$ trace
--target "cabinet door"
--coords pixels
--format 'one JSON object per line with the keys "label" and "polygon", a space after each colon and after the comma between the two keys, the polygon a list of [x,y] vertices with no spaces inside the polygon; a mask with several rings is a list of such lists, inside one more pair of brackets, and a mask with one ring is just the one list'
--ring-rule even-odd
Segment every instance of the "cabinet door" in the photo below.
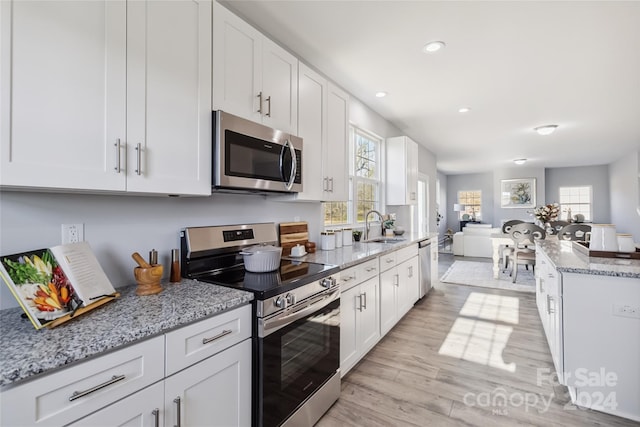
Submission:
{"label": "cabinet door", "polygon": [[358,360],[359,356],[358,351],[358,343],[357,326],[359,315],[362,309],[362,303],[360,295],[360,287],[356,286],[342,293],[340,299],[340,356],[341,376],[344,376],[355,364]]}
{"label": "cabinet door", "polygon": [[0,87],[2,95],[0,109],[0,185],[11,187],[117,190],[125,190],[125,172],[117,172],[118,158],[124,167],[124,148],[118,153],[117,142],[125,143],[126,69],[126,9],[124,1],[2,1],[0,15],[1,62]]}
{"label": "cabinet door", "polygon": [[348,143],[348,127],[349,95],[336,86],[329,82],[328,87],[327,143],[324,150],[323,163],[324,176],[327,178],[327,182],[324,194],[324,200],[329,201],[346,201],[348,198],[348,175],[347,160],[349,157],[347,153]]}
{"label": "cabinet door", "polygon": [[303,192],[297,194],[297,200],[322,200],[323,194],[322,154],[323,146],[326,142],[327,86],[327,80],[300,62],[298,81],[299,88],[298,97],[298,136],[302,137],[304,146],[302,163],[303,171]]}
{"label": "cabinet door", "polygon": [[380,273],[380,324],[381,334],[384,335],[395,325],[397,317],[397,293],[398,279],[397,268],[393,268]]}
{"label": "cabinet door", "polygon": [[127,191],[154,193],[208,195],[211,191],[211,8],[211,0],[193,1],[153,1],[128,3],[127,38],[127,116],[128,168]]}
{"label": "cabinet door", "polygon": [[362,312],[360,312],[358,327],[358,338],[359,342],[360,358],[366,354],[380,339],[380,326],[379,287],[379,281],[377,276],[365,282],[360,285],[360,292],[362,303]]}
{"label": "cabinet door", "polygon": [[417,143],[408,138],[407,139],[407,192],[408,204],[413,205],[417,204],[418,168],[418,164],[419,148]]}
{"label": "cabinet door", "polygon": [[263,109],[262,122],[267,126],[297,135],[298,131],[297,110],[298,96],[298,59],[294,56],[267,38],[262,39],[262,79]]}
{"label": "cabinet door", "polygon": [[214,1],[213,18],[213,62],[214,66],[213,81],[213,108],[246,118],[261,123],[262,117],[260,112],[259,97],[261,93],[262,57],[261,47],[262,35],[255,29],[220,4]]}
{"label": "cabinet door", "polygon": [[400,318],[410,310],[419,297],[419,263],[417,257],[414,257],[397,266],[400,279],[400,284],[398,288],[398,317]]}
{"label": "cabinet door", "polygon": [[78,427],[85,426],[89,426],[96,427],[100,426],[121,427],[152,427],[161,425],[164,412],[163,408],[164,396],[164,382],[159,382],[155,384],[86,417],[69,425]]}
{"label": "cabinet door", "polygon": [[165,426],[169,427],[177,425],[190,426],[250,426],[251,419],[251,340],[246,340],[226,350],[165,379]]}
{"label": "cabinet door", "polygon": [[394,205],[412,205],[417,203],[417,190],[418,168],[417,160],[418,156],[418,144],[407,137],[402,136],[387,139],[387,145],[386,149],[387,157],[387,179],[386,183],[387,193],[387,204]]}

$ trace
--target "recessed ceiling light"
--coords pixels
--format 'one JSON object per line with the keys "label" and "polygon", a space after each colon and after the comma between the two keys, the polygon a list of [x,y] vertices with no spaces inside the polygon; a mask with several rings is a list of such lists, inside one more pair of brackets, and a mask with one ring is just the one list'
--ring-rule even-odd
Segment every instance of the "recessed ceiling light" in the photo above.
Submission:
{"label": "recessed ceiling light", "polygon": [[558,126],[559,125],[542,125],[544,126],[539,126],[533,129],[540,135],[549,135],[555,131]]}
{"label": "recessed ceiling light", "polygon": [[423,48],[423,52],[426,53],[433,53],[437,52],[446,46],[444,42],[440,41],[434,41],[427,43]]}
{"label": "recessed ceiling light", "polygon": [[459,108],[458,112],[461,113],[466,113],[470,111],[472,109],[468,107],[462,107],[460,108]]}
{"label": "recessed ceiling light", "polygon": [[525,163],[526,163],[527,159],[521,158],[523,159],[515,159],[514,162],[516,165],[521,165]]}
{"label": "recessed ceiling light", "polygon": [[377,92],[376,92],[375,96],[379,98],[382,98],[386,96],[387,94],[387,92],[381,91]]}

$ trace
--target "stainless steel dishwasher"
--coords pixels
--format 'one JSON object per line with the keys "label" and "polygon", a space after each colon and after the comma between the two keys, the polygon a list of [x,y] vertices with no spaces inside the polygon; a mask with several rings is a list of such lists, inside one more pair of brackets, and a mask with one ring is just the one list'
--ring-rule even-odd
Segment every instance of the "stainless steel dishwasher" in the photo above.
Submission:
{"label": "stainless steel dishwasher", "polygon": [[422,298],[428,293],[432,286],[431,279],[431,239],[427,239],[419,242],[420,279],[420,298]]}

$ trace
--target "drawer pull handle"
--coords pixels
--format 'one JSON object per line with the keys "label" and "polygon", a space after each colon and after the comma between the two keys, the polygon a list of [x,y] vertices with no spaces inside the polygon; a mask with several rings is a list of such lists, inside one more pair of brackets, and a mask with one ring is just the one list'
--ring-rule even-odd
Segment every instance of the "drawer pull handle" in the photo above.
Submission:
{"label": "drawer pull handle", "polygon": [[222,332],[217,335],[214,336],[209,338],[203,338],[202,343],[203,344],[207,344],[229,334],[230,334],[234,331],[230,330],[223,330]]}
{"label": "drawer pull handle", "polygon": [[389,258],[385,260],[387,262],[385,263],[390,263],[394,262],[394,259],[390,258]]}
{"label": "drawer pull handle", "polygon": [[157,408],[152,411],[152,415],[154,416],[154,425],[155,427],[159,427],[159,409]]}
{"label": "drawer pull handle", "polygon": [[114,375],[111,379],[103,383],[86,390],[82,391],[74,391],[72,395],[69,397],[69,401],[73,401],[77,399],[85,396],[103,388],[125,379],[125,375],[118,376]]}
{"label": "drawer pull handle", "polygon": [[368,272],[375,271],[376,269],[376,267],[368,267],[370,268],[366,268],[366,272]]}
{"label": "drawer pull handle", "polygon": [[353,276],[347,276],[343,278],[342,277],[343,282],[347,282],[351,280],[354,280],[355,278],[355,276],[351,275]]}

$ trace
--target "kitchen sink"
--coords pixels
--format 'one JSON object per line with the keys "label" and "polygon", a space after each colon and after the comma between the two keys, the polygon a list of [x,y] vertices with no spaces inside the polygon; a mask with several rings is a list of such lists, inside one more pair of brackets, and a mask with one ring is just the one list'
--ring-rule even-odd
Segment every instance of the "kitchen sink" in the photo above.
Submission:
{"label": "kitchen sink", "polygon": [[365,243],[396,243],[405,241],[406,239],[401,238],[383,237],[378,237],[380,238],[375,238],[364,241],[362,242]]}

